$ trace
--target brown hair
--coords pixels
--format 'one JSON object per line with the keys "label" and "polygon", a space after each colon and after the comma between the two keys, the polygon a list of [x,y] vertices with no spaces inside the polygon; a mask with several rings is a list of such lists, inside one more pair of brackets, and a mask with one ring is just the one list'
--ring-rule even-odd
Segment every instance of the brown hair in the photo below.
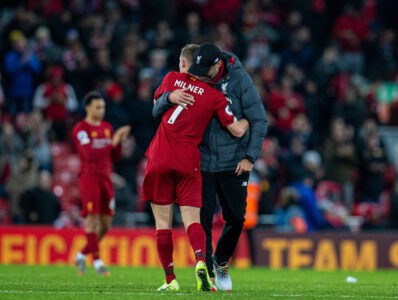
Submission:
{"label": "brown hair", "polygon": [[99,99],[103,99],[102,95],[98,92],[93,90],[93,91],[88,92],[84,97],[83,102],[85,107],[90,105],[93,100]]}
{"label": "brown hair", "polygon": [[183,57],[188,60],[189,63],[192,63],[193,57],[193,55],[196,49],[199,48],[199,45],[195,44],[186,44],[181,50],[181,57]]}

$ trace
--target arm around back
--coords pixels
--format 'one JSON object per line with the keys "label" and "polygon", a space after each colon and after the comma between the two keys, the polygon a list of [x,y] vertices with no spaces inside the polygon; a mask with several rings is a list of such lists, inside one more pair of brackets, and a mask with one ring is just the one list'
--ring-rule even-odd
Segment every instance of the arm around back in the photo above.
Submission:
{"label": "arm around back", "polygon": [[240,138],[244,135],[249,127],[249,123],[246,119],[242,119],[240,120],[235,122],[227,126],[226,127],[229,132],[234,136]]}
{"label": "arm around back", "polygon": [[168,99],[170,92],[167,92],[162,95],[154,102],[154,106],[152,112],[153,117],[156,119],[161,118],[168,109],[173,106],[168,100]]}

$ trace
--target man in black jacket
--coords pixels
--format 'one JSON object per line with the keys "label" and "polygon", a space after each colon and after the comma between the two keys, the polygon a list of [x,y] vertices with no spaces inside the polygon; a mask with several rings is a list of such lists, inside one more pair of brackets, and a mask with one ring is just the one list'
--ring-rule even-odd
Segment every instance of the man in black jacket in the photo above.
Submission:
{"label": "man in black jacket", "polygon": [[[180,64],[189,64],[191,69],[201,67],[202,55],[208,55],[215,58],[215,63],[208,74],[210,84],[222,92],[229,102],[232,111],[238,119],[245,118],[250,122],[250,128],[242,138],[236,138],[223,128],[215,117],[210,121],[201,144],[202,198],[201,222],[206,234],[206,261],[210,276],[214,277],[213,268],[216,272],[215,285],[219,290],[232,290],[232,282],[228,272],[229,262],[238,242],[243,226],[246,209],[247,186],[250,172],[261,151],[262,144],[266,133],[267,123],[264,107],[258,93],[250,77],[234,54],[223,52],[214,45],[206,42],[196,49],[192,57],[180,57]],[[166,93],[156,101],[153,111],[154,118],[162,116],[166,110],[175,105],[180,105],[189,109],[189,105],[194,105],[194,99],[182,90],[178,90],[170,93]],[[226,222],[212,258],[212,224],[216,203],[217,196],[222,209],[223,218]]]}
{"label": "man in black jacket", "polygon": [[58,217],[61,211],[61,206],[58,199],[55,194],[51,190],[51,174],[46,171],[42,171],[39,176],[39,185],[28,189],[21,195],[20,200],[20,204],[25,224],[47,224],[52,225]]}

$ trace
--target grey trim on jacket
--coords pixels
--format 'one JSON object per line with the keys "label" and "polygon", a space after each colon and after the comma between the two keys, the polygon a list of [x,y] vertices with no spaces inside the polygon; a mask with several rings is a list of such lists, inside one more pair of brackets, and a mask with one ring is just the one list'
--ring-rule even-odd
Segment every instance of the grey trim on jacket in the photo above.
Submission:
{"label": "grey trim on jacket", "polygon": [[[264,107],[257,90],[252,81],[249,75],[245,70],[239,60],[234,54],[223,52],[223,60],[227,68],[227,75],[217,82],[214,87],[223,93],[230,105],[232,111],[238,119],[246,118],[249,122],[249,129],[242,138],[237,138],[233,136],[224,128],[215,117],[210,121],[203,138],[202,142],[199,146],[201,154],[201,170],[208,172],[219,172],[235,170],[238,163],[244,158],[248,158],[253,162],[257,160],[261,152],[263,142],[267,129],[267,121]],[[153,109],[153,117],[160,118],[170,108],[175,106],[168,101],[169,92],[168,92],[159,97]]]}

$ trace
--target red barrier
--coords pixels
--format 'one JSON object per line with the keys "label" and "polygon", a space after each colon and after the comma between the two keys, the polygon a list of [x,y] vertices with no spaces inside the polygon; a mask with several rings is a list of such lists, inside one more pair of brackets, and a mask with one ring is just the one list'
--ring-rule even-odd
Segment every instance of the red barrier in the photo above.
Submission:
{"label": "red barrier", "polygon": [[[83,230],[79,229],[56,229],[52,227],[38,227],[17,226],[13,227],[0,227],[0,263],[5,264],[27,264],[34,265],[38,264],[42,265],[53,264],[73,264],[75,254],[85,245],[85,238]],[[143,229],[134,229],[116,228],[109,231],[106,236],[100,244],[101,257],[106,265],[131,266],[160,266],[156,249],[155,231],[153,228]],[[194,262],[194,256],[185,232],[182,228],[173,230],[174,250],[174,262],[175,266],[191,266]],[[243,233],[236,251],[234,262],[237,267],[248,267],[250,264],[250,251],[247,240],[247,235]],[[214,237],[218,237],[221,231],[216,231]]]}

